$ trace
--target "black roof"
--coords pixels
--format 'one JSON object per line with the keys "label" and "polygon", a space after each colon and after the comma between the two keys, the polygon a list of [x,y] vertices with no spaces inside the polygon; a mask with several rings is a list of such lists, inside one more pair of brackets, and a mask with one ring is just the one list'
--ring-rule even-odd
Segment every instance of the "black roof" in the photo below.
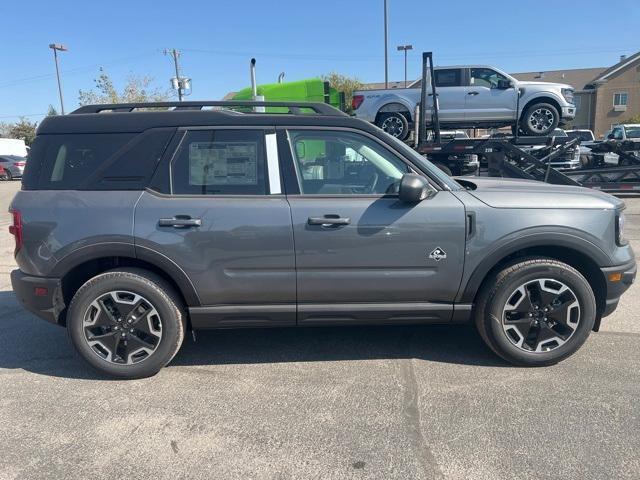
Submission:
{"label": "black roof", "polygon": [[[329,105],[320,103],[221,101],[209,102],[166,102],[92,105],[81,107],[68,115],[46,117],[38,127],[37,134],[93,133],[138,133],[151,128],[201,126],[276,126],[280,125],[295,126],[323,126],[354,127],[365,130],[375,132],[375,127],[368,123],[354,118]],[[279,107],[279,111],[287,109],[289,113],[261,113],[250,111],[255,107]],[[206,109],[212,106],[216,109]]]}

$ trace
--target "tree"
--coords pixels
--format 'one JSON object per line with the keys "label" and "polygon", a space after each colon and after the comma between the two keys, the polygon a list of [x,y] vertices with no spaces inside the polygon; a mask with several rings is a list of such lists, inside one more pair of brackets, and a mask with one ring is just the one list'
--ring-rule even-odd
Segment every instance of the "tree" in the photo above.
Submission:
{"label": "tree", "polygon": [[47,115],[45,116],[54,116],[58,115],[58,111],[50,104],[48,108]]}
{"label": "tree", "polygon": [[99,77],[94,80],[96,90],[79,90],[79,101],[80,105],[111,103],[155,102],[164,101],[169,99],[168,91],[164,91],[152,86],[153,78],[148,76],[140,77],[133,75],[128,76],[122,92],[118,92],[108,74],[101,67]]}
{"label": "tree", "polygon": [[336,72],[330,72],[329,74],[321,76],[323,80],[329,82],[330,86],[340,92],[344,92],[345,96],[345,109],[347,113],[352,113],[351,104],[354,90],[362,89],[363,84],[359,79],[340,74]]}
{"label": "tree", "polygon": [[31,145],[36,135],[37,122],[32,122],[28,121],[25,117],[21,117],[19,121],[13,124],[10,124],[8,129],[7,136],[10,138],[21,139],[25,141],[26,145]]}

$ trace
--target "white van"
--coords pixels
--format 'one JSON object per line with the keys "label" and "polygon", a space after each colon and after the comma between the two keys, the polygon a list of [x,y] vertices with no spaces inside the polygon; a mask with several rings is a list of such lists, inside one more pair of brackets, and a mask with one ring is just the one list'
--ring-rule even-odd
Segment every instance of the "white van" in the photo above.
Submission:
{"label": "white van", "polygon": [[0,138],[0,155],[10,155],[22,157],[26,157],[28,152],[28,148],[23,140],[19,139]]}

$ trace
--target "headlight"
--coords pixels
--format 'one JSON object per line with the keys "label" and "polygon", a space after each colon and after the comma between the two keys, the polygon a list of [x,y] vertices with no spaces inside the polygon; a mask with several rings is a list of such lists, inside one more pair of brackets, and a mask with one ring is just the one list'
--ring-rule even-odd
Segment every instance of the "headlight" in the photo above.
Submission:
{"label": "headlight", "polygon": [[616,243],[621,246],[626,244],[627,242],[624,236],[624,230],[626,221],[624,213],[620,212],[616,218]]}
{"label": "headlight", "polygon": [[574,103],[574,91],[573,89],[563,88],[561,92],[565,100],[569,103],[573,105]]}

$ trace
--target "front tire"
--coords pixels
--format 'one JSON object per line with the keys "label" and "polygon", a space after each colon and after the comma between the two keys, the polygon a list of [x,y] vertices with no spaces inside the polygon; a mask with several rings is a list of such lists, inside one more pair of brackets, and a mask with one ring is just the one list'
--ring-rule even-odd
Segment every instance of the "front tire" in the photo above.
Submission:
{"label": "front tire", "polygon": [[537,103],[528,107],[525,111],[520,122],[520,127],[526,135],[535,136],[542,136],[551,134],[555,128],[557,128],[560,120],[560,116],[556,107],[548,103]]}
{"label": "front tire", "polygon": [[160,277],[143,269],[122,268],[97,275],[85,283],[74,295],[67,314],[67,330],[73,344],[80,356],[95,369],[109,376],[127,379],[144,378],[154,375],[174,358],[183,341],[186,323],[184,312],[180,298],[170,285]]}
{"label": "front tire", "polygon": [[399,112],[389,112],[380,114],[376,123],[377,126],[387,133],[401,140],[405,140],[409,134],[409,125],[406,116]]}
{"label": "front tire", "polygon": [[594,294],[587,280],[574,268],[564,263],[552,259],[539,258],[521,261],[512,264],[498,273],[483,287],[476,305],[475,320],[477,328],[484,341],[497,355],[516,366],[547,366],[560,362],[577,351],[587,339],[594,325],[596,314],[596,303]]}

